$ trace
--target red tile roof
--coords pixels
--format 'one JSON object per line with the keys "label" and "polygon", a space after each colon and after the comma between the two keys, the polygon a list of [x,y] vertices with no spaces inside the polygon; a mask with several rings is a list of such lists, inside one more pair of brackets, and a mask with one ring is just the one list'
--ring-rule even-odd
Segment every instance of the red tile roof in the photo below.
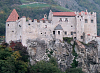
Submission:
{"label": "red tile roof", "polygon": [[14,8],[13,10],[6,21],[7,22],[14,21],[18,20],[19,15],[18,14]]}
{"label": "red tile roof", "polygon": [[75,16],[77,15],[73,12],[53,12],[53,16]]}

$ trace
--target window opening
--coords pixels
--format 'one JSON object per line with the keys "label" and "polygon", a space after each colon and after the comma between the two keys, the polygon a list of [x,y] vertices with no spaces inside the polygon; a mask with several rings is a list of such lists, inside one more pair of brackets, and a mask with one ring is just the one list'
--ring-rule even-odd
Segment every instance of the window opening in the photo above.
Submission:
{"label": "window opening", "polygon": [[73,27],[72,25],[71,27]]}
{"label": "window opening", "polygon": [[60,18],[59,22],[63,21],[62,20],[62,18]]}
{"label": "window opening", "polygon": [[13,30],[12,32],[14,32]]}
{"label": "window opening", "polygon": [[21,27],[21,25],[18,26]]}
{"label": "window opening", "polygon": [[89,20],[85,19],[85,23],[88,23],[88,21]]}
{"label": "window opening", "polygon": [[41,34],[42,34],[42,33],[41,32]]}
{"label": "window opening", "polygon": [[71,32],[71,35],[73,35],[73,32]]}
{"label": "window opening", "polygon": [[93,20],[91,20],[91,23],[93,23]]}
{"label": "window opening", "polygon": [[28,25],[30,25],[29,23]]}
{"label": "window opening", "polygon": [[67,35],[67,32],[65,30],[65,35]]}
{"label": "window opening", "polygon": [[54,36],[55,35],[55,31],[53,31]]}
{"label": "window opening", "polygon": [[9,24],[8,25],[9,27]]}
{"label": "window opening", "polygon": [[60,31],[58,31],[59,36],[60,35]]}
{"label": "window opening", "polygon": [[18,18],[19,20],[19,17]]}
{"label": "window opening", "polygon": [[65,22],[68,22],[68,18],[65,18]]}
{"label": "window opening", "polygon": [[83,39],[83,36],[81,36],[81,39]]}

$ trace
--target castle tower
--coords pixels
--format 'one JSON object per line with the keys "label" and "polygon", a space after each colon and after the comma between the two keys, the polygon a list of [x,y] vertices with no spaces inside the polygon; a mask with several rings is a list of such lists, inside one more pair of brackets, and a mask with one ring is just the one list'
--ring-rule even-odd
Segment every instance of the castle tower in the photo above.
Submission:
{"label": "castle tower", "polygon": [[6,42],[9,43],[9,41],[14,40],[12,41],[17,40],[16,37],[16,26],[17,28],[16,22],[19,18],[19,16],[15,9],[13,9],[13,10],[6,21]]}
{"label": "castle tower", "polygon": [[54,29],[53,33],[55,36],[54,35],[55,39],[60,39],[62,42],[63,38],[63,29],[61,25],[59,23]]}

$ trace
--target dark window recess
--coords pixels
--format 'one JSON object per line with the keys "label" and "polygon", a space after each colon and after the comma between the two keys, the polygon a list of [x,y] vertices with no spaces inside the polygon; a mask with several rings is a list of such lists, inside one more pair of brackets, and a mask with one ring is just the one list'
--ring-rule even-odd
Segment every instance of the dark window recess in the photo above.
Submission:
{"label": "dark window recess", "polygon": [[42,33],[41,32],[41,34],[42,34]]}
{"label": "dark window recess", "polygon": [[60,35],[60,31],[58,31],[59,36]]}
{"label": "dark window recess", "polygon": [[71,35],[73,35],[73,32],[71,32]]}
{"label": "dark window recess", "polygon": [[67,35],[67,32],[65,30],[65,35]]}
{"label": "dark window recess", "polygon": [[28,25],[30,25],[29,23]]}
{"label": "dark window recess", "polygon": [[8,25],[9,27],[9,24]]}
{"label": "dark window recess", "polygon": [[76,39],[76,37],[73,38]]}
{"label": "dark window recess", "polygon": [[62,20],[62,18],[60,18],[59,22],[63,21]]}
{"label": "dark window recess", "polygon": [[83,39],[83,36],[81,36],[81,39]]}
{"label": "dark window recess", "polygon": [[53,31],[53,34],[55,34],[55,31]]}
{"label": "dark window recess", "polygon": [[21,27],[21,25],[18,26]]}
{"label": "dark window recess", "polygon": [[19,17],[18,18],[19,20]]}
{"label": "dark window recess", "polygon": [[85,19],[85,23],[88,23],[88,21],[89,20]]}
{"label": "dark window recess", "polygon": [[65,18],[65,22],[68,22],[68,20],[69,19]]}
{"label": "dark window recess", "polygon": [[45,33],[46,35],[46,32]]}
{"label": "dark window recess", "polygon": [[73,33],[76,34],[76,32]]}
{"label": "dark window recess", "polygon": [[37,20],[38,23],[41,23],[39,22],[41,21]]}
{"label": "dark window recess", "polygon": [[32,21],[33,23],[33,20]]}
{"label": "dark window recess", "polygon": [[79,19],[79,16],[78,17]]}
{"label": "dark window recess", "polygon": [[81,19],[80,20],[81,22]]}
{"label": "dark window recess", "polygon": [[93,20],[91,20],[91,23],[93,23]]}
{"label": "dark window recess", "polygon": [[13,30],[12,32],[14,32]]}
{"label": "dark window recess", "polygon": [[72,25],[71,27],[73,27]]}

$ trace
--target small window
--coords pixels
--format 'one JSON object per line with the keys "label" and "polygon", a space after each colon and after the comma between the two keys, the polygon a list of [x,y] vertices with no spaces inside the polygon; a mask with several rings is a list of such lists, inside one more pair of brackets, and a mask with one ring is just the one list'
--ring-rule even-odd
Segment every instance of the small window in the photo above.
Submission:
{"label": "small window", "polygon": [[9,24],[8,25],[9,27]]}
{"label": "small window", "polygon": [[81,22],[81,19],[80,20]]}
{"label": "small window", "polygon": [[65,18],[65,22],[68,22],[68,18]]}
{"label": "small window", "polygon": [[91,23],[93,23],[93,20],[91,20]]}
{"label": "small window", "polygon": [[78,17],[79,19],[79,16]]}
{"label": "small window", "polygon": [[73,27],[72,25],[71,27]]}
{"label": "small window", "polygon": [[71,32],[71,35],[73,35],[73,32]]}
{"label": "small window", "polygon": [[60,31],[58,31],[59,36],[60,35]]}
{"label": "small window", "polygon": [[65,35],[67,35],[67,31],[65,31]]}
{"label": "small window", "polygon": [[21,27],[21,25],[18,26]]}
{"label": "small window", "polygon": [[29,23],[28,25],[30,25]]}
{"label": "small window", "polygon": [[19,17],[18,18],[19,20]]}
{"label": "small window", "polygon": [[14,32],[13,30],[12,32]]}
{"label": "small window", "polygon": [[81,36],[81,39],[83,39],[83,36]]}
{"label": "small window", "polygon": [[46,35],[46,32],[45,33]]}
{"label": "small window", "polygon": [[33,20],[32,21],[33,23]]}
{"label": "small window", "polygon": [[41,32],[41,34],[42,34],[42,33]]}
{"label": "small window", "polygon": [[62,18],[60,18],[59,22],[62,22]]}
{"label": "small window", "polygon": [[55,35],[55,31],[53,31],[54,36]]}
{"label": "small window", "polygon": [[76,32],[73,33],[76,34]]}
{"label": "small window", "polygon": [[88,23],[88,21],[89,20],[85,19],[85,23]]}

